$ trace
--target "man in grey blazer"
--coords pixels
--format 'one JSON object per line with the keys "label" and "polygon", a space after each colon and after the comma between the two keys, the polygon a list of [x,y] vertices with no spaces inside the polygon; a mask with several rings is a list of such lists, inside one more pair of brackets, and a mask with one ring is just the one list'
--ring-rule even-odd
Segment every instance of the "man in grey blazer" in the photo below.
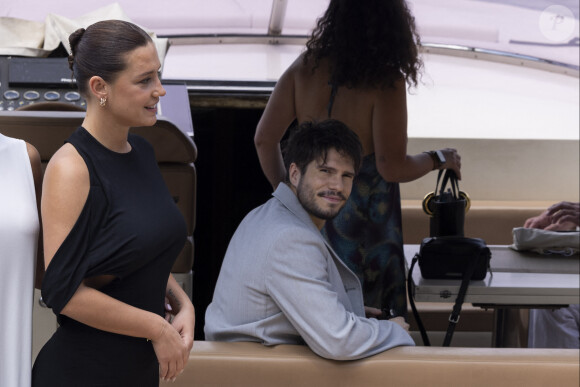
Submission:
{"label": "man in grey blazer", "polygon": [[215,341],[255,341],[266,345],[289,344],[306,344],[321,357],[338,360],[348,360],[364,358],[396,346],[415,344],[400,320],[396,322],[365,317],[361,285],[356,275],[347,268],[324,239],[320,232],[325,220],[333,218],[344,205],[351,191],[353,179],[361,163],[362,151],[358,137],[340,121],[329,120],[318,123],[303,123],[289,138],[284,157],[288,182],[280,184],[269,201],[249,213],[241,223],[230,241],[222,266],[213,297],[205,315],[205,339]]}

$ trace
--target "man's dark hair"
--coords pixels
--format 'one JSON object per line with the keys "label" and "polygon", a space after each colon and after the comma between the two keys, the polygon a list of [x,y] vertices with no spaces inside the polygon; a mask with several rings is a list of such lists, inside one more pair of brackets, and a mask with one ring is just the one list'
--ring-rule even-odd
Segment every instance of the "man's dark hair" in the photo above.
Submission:
{"label": "man's dark hair", "polygon": [[284,147],[283,155],[285,168],[287,173],[286,180],[289,180],[288,172],[291,163],[295,163],[303,175],[308,164],[314,160],[320,160],[326,161],[328,151],[333,148],[341,155],[349,157],[353,162],[355,173],[358,173],[362,159],[362,146],[357,135],[342,122],[334,119],[330,119],[318,122],[305,121],[291,132],[287,141]]}

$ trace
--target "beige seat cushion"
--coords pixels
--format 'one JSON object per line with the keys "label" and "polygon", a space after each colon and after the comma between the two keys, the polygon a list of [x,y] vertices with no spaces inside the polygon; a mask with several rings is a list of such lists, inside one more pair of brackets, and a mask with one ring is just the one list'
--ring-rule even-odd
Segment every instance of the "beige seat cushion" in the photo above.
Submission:
{"label": "beige seat cushion", "polygon": [[266,347],[258,343],[243,342],[233,343],[197,341],[194,345],[185,372],[173,383],[161,383],[167,386],[269,386],[311,386],[315,387],[332,386],[427,386],[431,387],[444,386],[496,387],[501,386],[564,386],[577,387],[579,383],[579,354],[578,350],[503,348],[404,347],[399,347],[362,360],[343,362],[327,360],[316,355],[305,346],[285,345]]}

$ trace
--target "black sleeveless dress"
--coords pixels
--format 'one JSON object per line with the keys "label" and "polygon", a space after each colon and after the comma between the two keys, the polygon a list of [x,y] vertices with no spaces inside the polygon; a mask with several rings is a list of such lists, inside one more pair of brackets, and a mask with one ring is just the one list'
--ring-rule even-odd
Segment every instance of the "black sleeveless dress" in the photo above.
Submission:
{"label": "black sleeveless dress", "polygon": [[44,278],[42,288],[43,299],[57,316],[59,327],[40,352],[33,367],[32,386],[159,386],[158,362],[151,343],[145,339],[126,336],[98,330],[60,314],[84,278],[100,275],[113,275],[116,279],[98,290],[127,304],[163,316],[166,287],[171,268],[186,239],[186,224],[164,182],[157,165],[151,145],[141,137],[130,134],[128,140],[132,148],[130,152],[122,154],[111,151],[102,145],[81,126],[66,140],[75,147],[86,163],[90,176],[90,188],[87,200],[77,221],[51,261]]}

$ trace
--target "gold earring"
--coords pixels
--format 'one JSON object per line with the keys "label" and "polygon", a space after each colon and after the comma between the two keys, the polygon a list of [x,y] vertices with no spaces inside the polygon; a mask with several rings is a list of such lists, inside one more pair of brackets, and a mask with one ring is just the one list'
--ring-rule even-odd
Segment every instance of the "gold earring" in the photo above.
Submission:
{"label": "gold earring", "polygon": [[106,101],[107,101],[106,97],[101,97],[99,103],[100,106],[103,107],[106,105]]}

